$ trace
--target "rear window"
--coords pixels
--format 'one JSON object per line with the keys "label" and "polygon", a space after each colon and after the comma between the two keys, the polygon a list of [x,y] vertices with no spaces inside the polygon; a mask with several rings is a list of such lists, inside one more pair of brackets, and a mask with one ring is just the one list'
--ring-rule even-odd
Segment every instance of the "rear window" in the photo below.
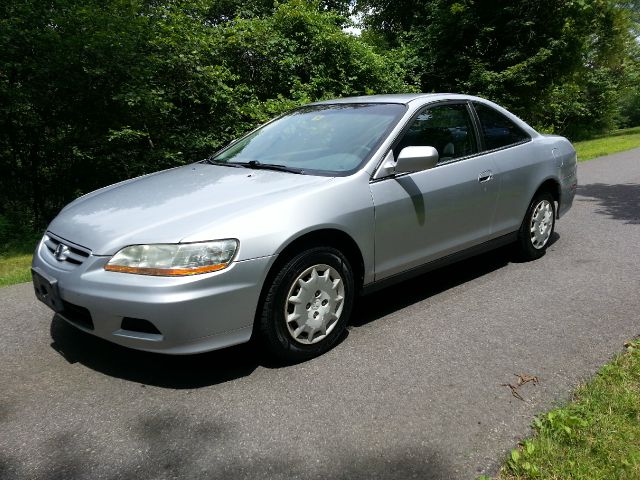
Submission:
{"label": "rear window", "polygon": [[529,135],[513,122],[504,115],[492,108],[483,104],[474,102],[473,104],[479,118],[484,142],[484,150],[491,150],[505,147],[516,144],[521,143],[530,139]]}

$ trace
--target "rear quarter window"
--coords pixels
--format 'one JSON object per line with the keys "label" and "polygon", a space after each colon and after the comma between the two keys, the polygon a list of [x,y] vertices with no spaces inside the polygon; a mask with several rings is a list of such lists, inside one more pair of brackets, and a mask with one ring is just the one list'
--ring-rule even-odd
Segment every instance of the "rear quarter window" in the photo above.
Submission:
{"label": "rear quarter window", "polygon": [[480,122],[481,131],[484,142],[484,150],[492,150],[502,148],[524,142],[530,139],[529,135],[525,132],[517,125],[503,114],[492,108],[483,104],[474,102],[473,104]]}

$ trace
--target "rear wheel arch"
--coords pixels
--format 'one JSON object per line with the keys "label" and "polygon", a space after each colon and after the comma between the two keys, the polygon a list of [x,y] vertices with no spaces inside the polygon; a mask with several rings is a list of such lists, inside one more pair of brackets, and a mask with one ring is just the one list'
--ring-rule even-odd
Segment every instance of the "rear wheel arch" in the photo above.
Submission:
{"label": "rear wheel arch", "polygon": [[537,196],[542,192],[546,192],[550,193],[554,200],[557,204],[556,209],[556,219],[560,210],[561,194],[561,188],[560,184],[556,179],[552,178],[548,178],[541,184],[532,196],[531,199],[535,198]]}
{"label": "rear wheel arch", "polygon": [[554,231],[555,221],[557,209],[555,205],[555,199],[551,191],[545,188],[537,191],[533,197],[526,212],[519,230],[516,244],[518,248],[518,255],[521,260],[526,261],[536,260],[544,255]]}

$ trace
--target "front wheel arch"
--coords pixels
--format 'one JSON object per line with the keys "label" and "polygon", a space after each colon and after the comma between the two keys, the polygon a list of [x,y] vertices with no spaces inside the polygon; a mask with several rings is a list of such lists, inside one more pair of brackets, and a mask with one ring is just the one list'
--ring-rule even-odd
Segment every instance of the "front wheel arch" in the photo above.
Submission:
{"label": "front wheel arch", "polygon": [[326,228],[305,233],[289,242],[281,251],[270,267],[263,283],[255,314],[253,331],[254,337],[258,325],[265,298],[271,284],[282,267],[295,256],[314,247],[327,247],[336,249],[345,256],[352,268],[355,286],[355,293],[357,297],[363,285],[365,269],[363,256],[358,245],[350,235],[341,230]]}
{"label": "front wheel arch", "polygon": [[[265,347],[270,356],[289,362],[303,361],[324,353],[338,342],[348,324],[355,297],[355,292],[352,269],[349,260],[339,251],[333,248],[324,246],[317,246],[306,249],[289,259],[277,269],[275,277],[264,285],[265,294],[256,313],[256,323],[254,327],[254,338],[260,338],[260,347]],[[309,332],[320,333],[316,343],[313,335],[308,343],[302,335]],[[299,313],[294,307],[306,304]],[[330,270],[336,283],[329,281]],[[289,322],[293,322],[293,329],[289,328]],[[312,284],[311,289],[307,288],[306,284]]]}

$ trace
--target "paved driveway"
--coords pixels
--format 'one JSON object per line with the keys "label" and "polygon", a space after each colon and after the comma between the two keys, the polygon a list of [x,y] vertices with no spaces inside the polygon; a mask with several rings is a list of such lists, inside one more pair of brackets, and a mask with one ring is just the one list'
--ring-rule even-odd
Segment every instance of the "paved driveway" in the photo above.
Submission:
{"label": "paved driveway", "polygon": [[[303,478],[307,479],[438,478],[473,478],[482,473],[494,473],[506,452],[528,433],[532,416],[566,399],[571,389],[621,349],[624,341],[640,333],[640,149],[582,164],[579,171],[581,186],[573,210],[558,223],[557,234],[546,256],[534,263],[513,263],[505,248],[430,274],[362,300],[347,338],[328,354],[307,363],[281,368],[266,362],[245,346],[193,357],[166,357],[131,351],[92,338],[53,318],[49,310],[35,302],[29,283],[0,289],[0,478]],[[521,401],[503,384],[516,382],[515,374],[537,375],[540,383],[520,386]]]}

